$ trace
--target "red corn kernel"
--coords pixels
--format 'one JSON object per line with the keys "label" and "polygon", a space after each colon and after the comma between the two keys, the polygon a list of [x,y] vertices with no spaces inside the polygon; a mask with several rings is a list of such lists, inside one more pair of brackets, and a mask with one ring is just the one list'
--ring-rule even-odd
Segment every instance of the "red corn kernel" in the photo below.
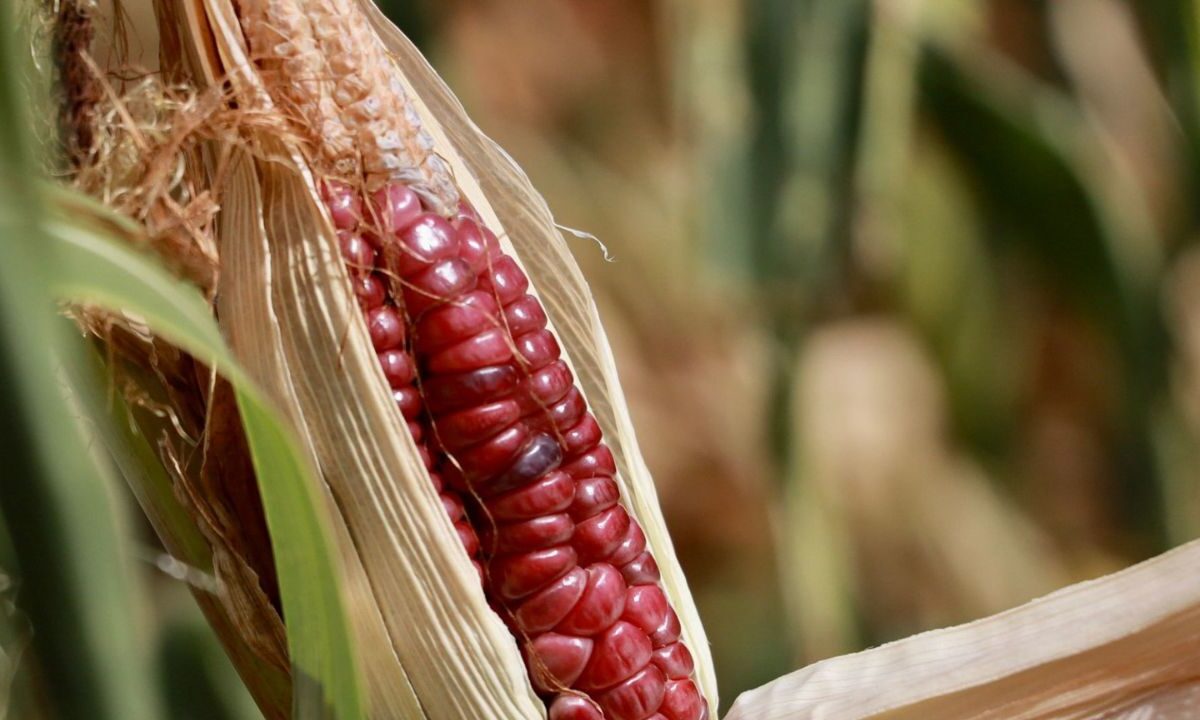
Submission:
{"label": "red corn kernel", "polygon": [[420,199],[412,189],[400,183],[390,183],[372,195],[372,206],[376,215],[373,219],[379,223],[381,232],[392,234],[405,229],[420,217],[422,210]]}
{"label": "red corn kernel", "polygon": [[361,200],[357,192],[348,185],[335,181],[324,181],[321,186],[321,193],[336,229],[350,229],[355,227],[362,216]]}
{"label": "red corn kernel", "polygon": [[441,475],[436,472],[429,473],[430,479],[435,491],[440,494],[444,489],[444,484]]}
{"label": "red corn kernel", "polygon": [[471,406],[503,397],[513,390],[520,383],[520,376],[516,369],[507,364],[498,366],[482,367],[463,373],[425,378],[423,384],[427,404],[435,416],[447,411]]}
{"label": "red corn kernel", "polygon": [[543,367],[560,358],[561,352],[556,339],[548,330],[543,329],[524,334],[515,340],[517,352],[524,362],[531,370]]}
{"label": "red corn kernel", "polygon": [[512,257],[505,255],[493,261],[490,267],[479,275],[479,285],[480,289],[494,293],[500,305],[505,307],[525,294],[529,286],[528,279]]}
{"label": "red corn kernel", "polygon": [[458,243],[453,227],[443,218],[437,214],[427,213],[410,223],[401,231],[396,234],[400,242],[384,244],[387,250],[386,261],[390,270],[400,277],[406,278],[419,273],[438,261],[455,258],[458,252]]}
{"label": "red corn kernel", "polygon": [[518,421],[485,442],[463,451],[450,455],[454,462],[448,464],[446,471],[448,477],[464,476],[469,483],[481,478],[486,479],[491,478],[509,466],[516,455],[527,443],[530,433],[526,424]]}
{"label": "red corn kernel", "polygon": [[543,430],[560,432],[574,425],[582,416],[586,412],[587,406],[582,394],[577,387],[571,387],[564,398],[552,405],[543,409],[540,413],[531,413],[529,419],[531,424]]}
{"label": "red corn kernel", "polygon": [[456,494],[450,493],[442,493],[439,498],[447,515],[453,523],[463,517],[465,513],[465,509],[462,502]]}
{"label": "red corn kernel", "polygon": [[368,273],[374,268],[377,254],[376,249],[360,235],[346,230],[338,230],[340,248],[344,259],[352,273]]}
{"label": "red corn kernel", "polygon": [[619,568],[629,563],[639,556],[645,548],[646,540],[643,532],[639,524],[635,522],[631,522],[625,536],[617,549],[607,561]]}
{"label": "red corn kernel", "polygon": [[650,665],[597,698],[604,711],[607,720],[645,720],[653,715],[662,702],[665,690],[665,680],[658,668]]}
{"label": "red corn kernel", "polygon": [[[485,233],[491,233],[483,229],[472,219],[467,218],[458,220],[456,231],[460,249],[459,256],[466,261],[477,275],[484,271],[489,264],[489,243]],[[498,250],[498,243],[493,246]]]}
{"label": "red corn kernel", "polygon": [[401,350],[384,350],[378,356],[385,377],[392,388],[402,388],[411,385],[415,378],[415,369],[409,356]]}
{"label": "red corn kernel", "polygon": [[465,372],[474,369],[504,363],[512,357],[512,347],[503,328],[494,328],[479,333],[459,343],[452,345],[429,356],[426,365],[431,373],[438,374]]}
{"label": "red corn kernel", "polygon": [[643,552],[631,562],[619,568],[628,585],[647,585],[657,583],[660,579],[660,574],[655,560],[649,552]]}
{"label": "red corn kernel", "polygon": [[516,395],[522,404],[522,413],[525,414],[546,409],[562,400],[573,388],[573,375],[565,362],[559,360],[533,372],[523,381],[522,386]]}
{"label": "red corn kernel", "polygon": [[543,434],[537,434],[523,447],[507,469],[497,475],[483,478],[474,487],[481,496],[486,497],[501,494],[525,485],[557,468],[562,459],[561,448],[553,437]]}
{"label": "red corn kernel", "polygon": [[493,298],[483,291],[475,290],[434,309],[425,314],[417,324],[414,333],[414,347],[417,352],[426,353],[466,340],[487,329],[501,327],[497,314],[497,307]]}
{"label": "red corn kernel", "polygon": [[527,294],[507,305],[504,309],[504,318],[512,337],[518,337],[527,333],[545,328],[547,324],[547,317],[540,302],[536,297]]}
{"label": "red corn kernel", "polygon": [[593,476],[614,476],[616,472],[615,460],[607,445],[600,445],[572,460],[564,466],[563,470],[577,478]]}
{"label": "red corn kernel", "polygon": [[544,693],[571,686],[583,671],[594,651],[594,644],[591,639],[554,633],[545,633],[532,641],[527,647],[528,656],[527,660],[534,686]]}
{"label": "red corn kernel", "polygon": [[569,512],[574,520],[581,521],[596,515],[601,512],[615,506],[619,498],[619,489],[611,478],[606,477],[583,478],[576,483],[574,498]]}
{"label": "red corn kernel", "polygon": [[[393,390],[393,397],[396,402],[399,409],[406,420],[413,420],[421,414],[422,408],[422,404],[419,391],[414,387],[410,385],[409,386]],[[428,451],[425,444],[421,444],[417,448],[427,453]],[[430,463],[426,463],[427,468],[431,467]]]}
{"label": "red corn kernel", "polygon": [[[539,517],[524,521],[499,526],[494,532],[495,538],[488,537],[485,541],[485,545],[491,553],[503,553],[526,552],[551,546],[563,544],[570,539],[574,529],[574,524],[566,514],[553,514]],[[484,533],[490,536],[491,532]]]}
{"label": "red corn kernel", "polygon": [[704,710],[704,701],[692,680],[684,679],[682,680],[670,680],[665,683],[665,689],[659,710],[664,715],[670,720],[700,720]]}
{"label": "red corn kernel", "polygon": [[564,432],[561,439],[566,457],[571,458],[578,454],[591,449],[598,445],[602,438],[602,432],[594,416],[590,413],[586,413],[576,424]]}
{"label": "red corn kernel", "polygon": [[356,275],[351,278],[351,284],[354,292],[363,310],[369,311],[384,305],[387,293],[386,286],[377,274]]}
{"label": "red corn kernel", "polygon": [[[490,578],[493,589],[501,598],[508,601],[518,600],[544,587],[565,574],[577,564],[577,557],[575,551],[568,544],[522,554],[502,556],[494,559],[491,564]],[[645,640],[649,648],[649,639]]]}
{"label": "red corn kernel", "polygon": [[460,520],[454,523],[455,529],[459,537],[464,549],[468,556],[474,557],[479,552],[480,544],[478,538],[472,526],[465,520]]}
{"label": "red corn kernel", "polygon": [[412,318],[419,318],[427,310],[452,300],[474,288],[475,278],[465,263],[457,257],[438,261],[424,270],[408,278],[403,287],[403,295],[406,309]]}
{"label": "red corn kernel", "polygon": [[424,424],[417,422],[411,421],[407,423],[409,431],[415,444],[419,444],[422,442],[425,433]]}
{"label": "red corn kernel", "polygon": [[694,669],[694,662],[690,652],[682,642],[675,642],[659,648],[653,651],[651,662],[660,668],[668,679],[681,679],[690,677]]}
{"label": "red corn kernel", "polygon": [[622,619],[633,624],[642,630],[648,636],[661,626],[668,618],[669,602],[661,588],[656,585],[639,585],[629,587],[627,592]]}
{"label": "red corn kernel", "polygon": [[569,507],[576,492],[576,483],[569,475],[557,471],[546,474],[533,483],[488,500],[485,507],[494,521],[524,520],[541,515],[559,512]]}
{"label": "red corn kernel", "polygon": [[434,459],[427,445],[421,444],[423,445],[418,446],[418,452],[422,460],[424,466],[426,470],[432,470],[434,466]]}
{"label": "red corn kernel", "polygon": [[617,621],[598,637],[592,658],[574,686],[588,692],[611,687],[628,678],[648,664],[652,653],[651,643],[644,633],[634,625],[624,621]]}
{"label": "red corn kernel", "polygon": [[550,705],[548,715],[548,720],[605,720],[603,713],[595,703],[583,696],[563,693],[557,696]]}
{"label": "red corn kernel", "polygon": [[455,221],[460,221],[464,219],[477,219],[478,215],[471,203],[464,198],[459,200],[455,210]]}
{"label": "red corn kernel", "polygon": [[665,647],[679,640],[679,616],[673,611],[665,593],[655,584],[631,587],[625,597],[625,611],[621,617],[646,632],[655,648]]}
{"label": "red corn kernel", "polygon": [[578,523],[572,543],[584,564],[606,559],[614,553],[623,539],[631,521],[625,509],[618,505],[584,520]]}
{"label": "red corn kernel", "polygon": [[367,316],[368,329],[374,348],[378,351],[384,351],[399,347],[404,342],[405,334],[405,324],[398,311],[392,306],[384,305],[369,312]]}
{"label": "red corn kernel", "polygon": [[675,643],[679,640],[681,633],[681,624],[677,615],[674,610],[668,607],[667,616],[661,624],[649,635],[652,643],[655,648],[662,647]]}
{"label": "red corn kernel", "polygon": [[626,592],[626,584],[617,569],[604,563],[597,563],[587,568],[588,578],[587,588],[580,599],[561,622],[554,628],[558,632],[575,635],[590,636],[600,632],[621,617],[625,602]]}
{"label": "red corn kernel", "polygon": [[577,567],[527,599],[514,611],[514,619],[518,628],[526,633],[539,633],[549,630],[559,623],[576,604],[584,592],[588,582],[588,572]]}
{"label": "red corn kernel", "polygon": [[439,416],[437,420],[437,439],[447,451],[454,452],[491,437],[520,418],[521,414],[519,403],[512,399],[508,399],[459,411],[454,413]]}

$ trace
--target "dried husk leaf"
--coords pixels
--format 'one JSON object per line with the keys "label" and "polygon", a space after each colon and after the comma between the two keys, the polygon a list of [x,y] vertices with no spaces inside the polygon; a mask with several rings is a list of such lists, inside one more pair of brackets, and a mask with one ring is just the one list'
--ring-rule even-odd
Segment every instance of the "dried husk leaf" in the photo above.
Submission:
{"label": "dried husk leaf", "polygon": [[[321,467],[311,434],[297,415],[298,400],[284,353],[278,317],[273,308],[270,245],[263,218],[263,203],[256,163],[245,151],[235,151],[219,231],[224,272],[218,311],[232,347],[249,371],[292,417],[301,443],[313,467]],[[367,676],[368,697],[374,717],[407,717],[420,713],[419,704],[392,647],[361,563],[341,513],[332,512],[332,521],[345,574],[343,582],[350,616],[355,632],[357,649]]]}
{"label": "dried husk leaf", "polygon": [[1193,717],[1200,692],[1200,576],[1194,571],[1200,562],[1200,541],[1196,541],[1128,569],[1093,581],[1076,584],[1012,610],[964,625],[922,634],[867,651],[820,662],[741,695],[725,720],[774,720],[806,718],[987,718],[1006,719],[1119,717],[1140,718]]}

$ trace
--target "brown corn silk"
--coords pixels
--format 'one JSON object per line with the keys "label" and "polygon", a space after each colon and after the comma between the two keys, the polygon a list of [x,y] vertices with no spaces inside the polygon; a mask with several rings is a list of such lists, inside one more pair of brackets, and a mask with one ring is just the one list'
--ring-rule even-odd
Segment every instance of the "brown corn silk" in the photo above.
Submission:
{"label": "brown corn silk", "polygon": [[349,289],[351,279],[319,190],[325,179],[338,178],[366,195],[390,182],[413,188],[428,208],[447,214],[462,196],[500,237],[505,254],[520,257],[574,376],[587,397],[615,458],[622,504],[645,531],[668,597],[679,616],[682,638],[696,659],[694,681],[713,708],[717,699],[706,643],[673,553],[622,401],[611,357],[588,292],[544,205],[519,170],[464,117],[461,107],[408,41],[368,4],[204,0],[184,7],[177,20],[194,75],[211,88],[227,78],[241,107],[289,120],[275,128],[248,125],[237,142],[219,148],[224,164],[219,238],[221,269],[218,315],[235,351],[291,417],[326,486],[346,566],[346,580],[374,717],[539,717],[544,711],[525,674],[517,646],[479,589],[479,573],[470,565],[378,364],[370,335]]}

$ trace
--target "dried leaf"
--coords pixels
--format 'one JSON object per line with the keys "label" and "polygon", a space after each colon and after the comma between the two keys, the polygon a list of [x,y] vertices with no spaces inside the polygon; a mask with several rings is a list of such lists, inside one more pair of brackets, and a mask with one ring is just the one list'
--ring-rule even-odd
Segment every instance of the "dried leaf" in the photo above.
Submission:
{"label": "dried leaf", "polygon": [[961,626],[929,632],[867,651],[822,661],[741,695],[725,720],[794,720],[800,718],[985,718],[1005,719],[1123,717],[1182,717],[1177,711],[1200,690],[1200,579],[1194,571],[1200,561],[1199,540],[1121,572],[1071,586],[1007,612]]}

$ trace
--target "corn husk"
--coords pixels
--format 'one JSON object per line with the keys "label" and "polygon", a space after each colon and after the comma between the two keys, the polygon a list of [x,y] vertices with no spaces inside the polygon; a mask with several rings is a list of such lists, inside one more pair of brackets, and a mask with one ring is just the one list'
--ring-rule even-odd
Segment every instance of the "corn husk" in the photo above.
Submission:
{"label": "corn husk", "polygon": [[1195,571],[1200,559],[1200,541],[1196,541],[1118,573],[1071,586],[1018,608],[961,626],[925,633],[863,652],[822,661],[741,695],[725,720],[773,720],[811,718],[920,718],[924,720],[959,718],[1033,719],[1038,718],[1194,718],[1200,694],[1200,580]]}

